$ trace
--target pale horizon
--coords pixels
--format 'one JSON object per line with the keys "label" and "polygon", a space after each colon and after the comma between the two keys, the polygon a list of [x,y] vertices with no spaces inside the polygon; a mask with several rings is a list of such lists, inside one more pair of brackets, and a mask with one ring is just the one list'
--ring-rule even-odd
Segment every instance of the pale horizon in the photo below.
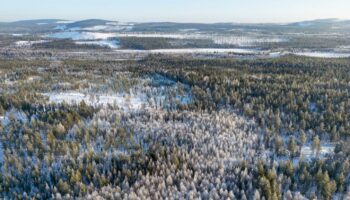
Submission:
{"label": "pale horizon", "polygon": [[70,22],[75,22],[87,20],[98,20],[115,21],[133,23],[184,23],[213,24],[227,23],[240,24],[281,24],[296,23],[306,21],[327,20],[333,20],[331,19],[342,21],[346,21],[350,20],[350,18],[316,18],[300,20],[296,20],[276,22],[269,22],[267,21],[263,22],[255,21],[257,22],[252,21],[248,22],[232,21],[214,21],[210,22],[196,21],[123,21],[116,19],[97,18],[91,17],[93,18],[70,19],[56,18],[44,18],[24,19],[20,19],[12,21],[10,21],[0,20],[0,22],[5,23],[10,23],[24,21],[46,20],[60,20]]}
{"label": "pale horizon", "polygon": [[324,0],[310,0],[306,1],[298,0],[284,0],[277,2],[273,0],[264,0],[266,1],[252,0],[245,1],[237,0],[219,0],[214,2],[209,0],[194,0],[189,2],[184,0],[178,0],[174,1],[166,0],[153,0],[149,1],[135,0],[124,1],[118,0],[103,0],[99,1],[87,0],[77,0],[71,1],[65,0],[59,1],[49,0],[45,1],[37,0],[28,1],[22,0],[5,1],[0,8],[0,22],[10,22],[23,20],[42,19],[60,19],[77,21],[87,19],[102,19],[127,22],[164,22],[209,23],[286,23],[319,19],[328,19],[332,18],[343,19],[350,19],[350,14],[348,10],[350,7],[350,2],[345,0],[336,0],[331,2]]}

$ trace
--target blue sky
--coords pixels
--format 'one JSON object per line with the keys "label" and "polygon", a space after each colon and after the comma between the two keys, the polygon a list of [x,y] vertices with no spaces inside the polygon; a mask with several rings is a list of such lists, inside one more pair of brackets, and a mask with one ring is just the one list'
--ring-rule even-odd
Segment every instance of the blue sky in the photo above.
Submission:
{"label": "blue sky", "polygon": [[93,18],[99,18],[122,21],[144,22],[151,21],[203,22],[286,22],[325,18],[337,18],[350,19],[350,0],[1,0],[0,13],[0,21],[12,21],[26,19],[31,19],[54,18],[75,20]]}

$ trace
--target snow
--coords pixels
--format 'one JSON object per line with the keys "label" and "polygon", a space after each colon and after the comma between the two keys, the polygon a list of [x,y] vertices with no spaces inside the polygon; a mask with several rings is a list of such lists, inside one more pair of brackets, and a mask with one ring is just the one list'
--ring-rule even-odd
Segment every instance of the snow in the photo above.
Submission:
{"label": "snow", "polygon": [[[129,24],[115,23],[117,24],[110,24],[94,26],[85,28],[75,27],[65,31],[66,27],[65,25],[60,25],[53,28],[56,30],[62,30],[61,32],[53,33],[45,36],[51,38],[61,39],[84,40],[105,40],[109,38],[118,37],[126,37],[149,38],[160,38],[181,39],[179,40],[188,39],[199,39],[212,40],[215,44],[226,45],[235,45],[241,47],[251,47],[260,43],[276,43],[286,41],[286,39],[275,37],[265,37],[241,36],[227,35],[211,34],[189,33],[184,31],[175,33],[113,33],[113,31],[127,31],[132,29],[133,25]],[[97,32],[99,31],[110,31],[108,32]],[[103,45],[107,45],[105,41]],[[188,32],[193,30],[189,29]],[[114,45],[112,48],[116,48]],[[239,51],[234,53],[240,53]]]}
{"label": "snow", "polygon": [[318,111],[317,106],[318,105],[314,102],[310,102],[309,106],[309,110],[312,112],[317,112]]}
{"label": "snow", "polygon": [[18,47],[28,47],[34,44],[39,44],[44,43],[49,41],[47,40],[39,40],[37,41],[19,41],[15,42],[15,45]]}
{"label": "snow", "polygon": [[85,32],[71,31],[65,31],[63,32],[55,33],[47,35],[45,36],[49,38],[61,39],[65,39],[80,40],[100,40],[98,39],[105,40],[111,38],[115,36],[115,34],[111,33],[90,32]]}
{"label": "snow", "polygon": [[342,46],[337,47],[340,49],[350,49],[350,45],[344,45]]}
{"label": "snow", "polygon": [[139,109],[143,106],[142,105],[146,103],[146,96],[144,95],[136,95],[114,94],[105,94],[97,95],[85,94],[78,92],[77,92],[71,91],[73,92],[52,93],[48,93],[42,94],[49,97],[49,101],[53,103],[61,103],[65,102],[69,104],[78,104],[83,101],[87,104],[93,106],[107,106],[108,104],[112,105],[116,104],[119,108],[128,109]]}
{"label": "snow", "polygon": [[293,54],[301,56],[311,57],[322,58],[345,58],[350,57],[350,53],[345,53],[329,52],[295,52],[297,53],[293,53]]}
{"label": "snow", "polygon": [[27,78],[27,82],[28,81],[30,82],[39,80],[42,78],[39,76],[31,76]]}
{"label": "snow", "polygon": [[282,55],[284,54],[280,52],[271,52],[270,54],[269,52],[269,57],[272,58],[277,58],[281,56]]}
{"label": "snow", "polygon": [[221,53],[227,53],[246,54],[259,54],[264,52],[254,49],[246,49],[234,48],[230,49],[218,48],[190,48],[188,49],[163,49],[143,50],[128,50],[130,49],[122,50],[115,50],[116,52],[125,53],[148,53],[155,54],[159,53],[170,54],[188,54],[192,53],[196,54],[203,54],[208,53],[206,54]]}
{"label": "snow", "polygon": [[96,45],[97,45],[105,47],[114,48],[116,49],[120,47],[119,44],[119,42],[115,40],[99,40],[97,41],[77,41],[74,43],[79,44]]}
{"label": "snow", "polygon": [[186,29],[181,29],[178,31],[185,32],[194,32],[199,30],[197,29],[193,28],[190,28]]}
{"label": "snow", "polygon": [[10,121],[13,116],[13,119],[18,121],[24,124],[24,123],[28,122],[28,120],[27,116],[24,112],[16,110],[17,109],[12,109],[8,112],[6,112],[5,117],[4,115],[1,119],[0,117],[0,121],[3,126],[6,126],[11,123],[10,122]]}
{"label": "snow", "polygon": [[198,34],[179,34],[175,33],[171,34],[155,33],[118,33],[117,32],[116,37],[129,37],[146,38],[163,38],[180,39],[199,39],[203,38],[203,34],[202,36]]}
{"label": "snow", "polygon": [[[81,28],[83,27],[74,27],[68,29],[71,31],[131,31],[134,26],[135,25],[131,23],[115,22],[108,22],[103,25],[98,25],[87,27]],[[60,30],[63,30],[67,28],[65,27],[63,27],[65,28]]]}
{"label": "snow", "polygon": [[66,29],[66,25],[59,25],[55,27],[54,30],[65,30]]}
{"label": "snow", "polygon": [[104,30],[105,30],[109,27],[105,25],[96,25],[98,26],[94,26],[85,28],[81,28],[81,30],[95,31]]}
{"label": "snow", "polygon": [[102,31],[100,30],[109,31],[128,31],[132,30],[133,26],[133,24],[122,23],[114,22],[108,22],[110,23],[106,23],[106,25],[99,25],[90,27],[82,28],[80,30],[97,31]]}
{"label": "snow", "polygon": [[260,43],[278,43],[287,41],[286,39],[280,38],[270,38],[268,37],[264,38],[260,38],[241,36],[214,36],[213,39],[214,43],[219,44],[227,44],[241,46],[253,46]]}
{"label": "snow", "polygon": [[297,26],[304,27],[306,27],[314,25],[314,23],[310,22],[301,22],[297,23]]}
{"label": "snow", "polygon": [[29,34],[25,34],[19,33],[21,34],[17,33],[12,33],[14,34],[10,34],[15,37],[19,37],[24,36]]}
{"label": "snow", "polygon": [[[118,37],[126,37],[149,38],[160,38],[183,39],[206,39],[211,40],[216,44],[227,44],[241,46],[252,46],[259,43],[276,43],[283,42],[287,41],[287,39],[275,37],[256,37],[251,36],[249,37],[245,36],[227,35],[212,34],[214,35],[207,34],[191,33],[192,34],[186,33],[174,33],[170,34],[158,33],[119,33],[115,35]],[[185,29],[187,30],[192,31],[191,29]],[[186,32],[184,31],[182,30],[182,32]]]}
{"label": "snow", "polygon": [[[313,152],[312,149],[311,144],[307,144],[309,145],[304,145],[301,150],[301,157],[306,158],[304,159],[309,160],[313,158],[316,158],[316,152]],[[321,149],[319,153],[319,157],[322,158],[326,156],[334,153],[335,146],[333,144],[325,143],[326,144],[321,144]]]}
{"label": "snow", "polygon": [[55,22],[58,24],[66,24],[73,23],[76,21],[62,20],[60,21]]}

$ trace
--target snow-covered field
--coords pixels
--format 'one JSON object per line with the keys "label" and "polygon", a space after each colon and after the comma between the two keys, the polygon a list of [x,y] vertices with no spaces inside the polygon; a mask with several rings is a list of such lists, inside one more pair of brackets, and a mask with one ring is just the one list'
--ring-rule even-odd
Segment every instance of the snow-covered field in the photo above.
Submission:
{"label": "snow-covered field", "polygon": [[278,43],[287,41],[287,39],[275,37],[257,37],[249,36],[227,35],[212,34],[194,33],[173,33],[169,34],[159,33],[118,33],[117,32],[116,37],[126,37],[149,38],[160,38],[183,39],[206,39],[211,40],[216,44],[225,44],[241,46],[253,46],[262,43]]}
{"label": "snow-covered field", "polygon": [[[244,46],[254,46],[263,43],[277,43],[286,41],[286,39],[275,37],[258,37],[248,36],[226,35],[211,34],[195,33],[186,33],[182,32],[178,33],[177,32],[173,33],[113,33],[113,31],[124,31],[123,27],[127,27],[132,25],[115,26],[111,26],[115,28],[114,30],[110,25],[102,25],[85,28],[79,28],[79,27],[47,35],[45,37],[60,39],[85,40],[90,40],[105,39],[113,37],[126,37],[149,38],[158,38],[181,39],[201,39],[212,40],[215,44]],[[56,30],[65,30],[65,25],[55,27]],[[107,32],[100,32],[102,31],[109,31]],[[131,27],[128,28],[131,29]]]}
{"label": "snow-covered field", "polygon": [[350,53],[345,53],[329,52],[295,52],[297,53],[293,53],[293,54],[301,56],[311,57],[324,58],[343,58],[350,57]]}
{"label": "snow-covered field", "polygon": [[21,33],[12,33],[14,34],[10,34],[15,37],[19,37],[24,36],[29,34]]}
{"label": "snow-covered field", "polygon": [[278,38],[273,38],[275,37],[268,38],[270,37],[259,38],[243,36],[214,36],[213,41],[217,44],[227,44],[241,46],[254,46],[261,43],[277,43],[286,42],[287,40],[288,39]]}
{"label": "snow-covered field", "polygon": [[98,40],[96,41],[77,41],[74,43],[79,44],[96,45],[107,47],[114,49],[116,49],[120,47],[119,42],[116,40]]}
{"label": "snow-covered field", "polygon": [[64,39],[81,40],[105,40],[107,39],[115,36],[115,34],[111,33],[90,32],[85,32],[71,31],[66,31],[62,32],[54,33],[44,36],[48,38],[60,39]]}
{"label": "snow-covered field", "polygon": [[79,30],[96,31],[128,31],[132,30],[132,29],[134,25],[130,23],[114,22],[108,22],[104,25],[99,25],[90,27],[82,28],[78,28]]}
{"label": "snow-covered field", "polygon": [[161,38],[180,39],[204,39],[206,38],[205,35],[198,34],[192,33],[188,34],[180,33],[158,33],[116,33],[115,36],[118,37],[127,37],[146,38]]}
{"label": "snow-covered field", "polygon": [[36,41],[19,41],[15,42],[15,45],[18,47],[29,47],[34,44],[39,44],[48,42],[48,40],[40,40]]}
{"label": "snow-covered field", "polygon": [[245,54],[260,54],[264,52],[256,49],[246,49],[232,48],[228,49],[220,48],[191,48],[189,49],[163,49],[143,50],[131,50],[127,49],[125,50],[119,49],[121,50],[115,50],[116,52],[125,53],[151,53],[155,54],[159,53],[170,54],[187,54],[191,53],[196,54],[201,54],[208,53],[206,54],[222,53],[226,53]]}
{"label": "snow-covered field", "polygon": [[66,24],[73,23],[76,21],[66,20],[62,20],[60,21],[55,22],[58,24]]}
{"label": "snow-covered field", "polygon": [[27,116],[24,112],[16,110],[17,109],[11,109],[10,111],[6,112],[5,116],[2,117],[2,119],[0,119],[0,121],[3,126],[8,126],[6,125],[10,124],[11,119],[14,119],[22,123],[24,123],[28,122],[28,120]]}
{"label": "snow-covered field", "polygon": [[63,31],[65,32],[60,32],[47,35],[45,37],[49,38],[60,39],[70,39],[74,40],[76,44],[82,44],[95,45],[104,46],[112,48],[119,48],[119,42],[120,41],[109,39],[114,37],[115,35],[112,33],[89,32],[70,31]]}
{"label": "snow-covered field", "polygon": [[[313,151],[311,146],[310,144],[302,147],[301,152],[301,157],[305,158],[306,160],[310,160],[310,159],[318,157],[316,151]],[[322,144],[321,147],[320,151],[318,156],[321,157],[321,158],[334,153],[335,146],[331,144]]]}
{"label": "snow-covered field", "polygon": [[137,95],[115,94],[103,94],[99,95],[87,94],[71,91],[73,92],[50,93],[42,94],[49,97],[49,101],[53,103],[61,103],[65,102],[69,104],[78,104],[83,101],[87,104],[93,106],[107,106],[108,104],[112,105],[116,105],[120,108],[126,109],[140,109],[143,104],[147,103],[145,95]]}

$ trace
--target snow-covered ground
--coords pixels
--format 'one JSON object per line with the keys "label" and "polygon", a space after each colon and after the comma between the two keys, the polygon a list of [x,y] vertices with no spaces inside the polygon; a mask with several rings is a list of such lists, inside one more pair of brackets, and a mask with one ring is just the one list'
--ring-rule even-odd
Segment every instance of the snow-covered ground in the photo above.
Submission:
{"label": "snow-covered ground", "polygon": [[254,46],[260,43],[278,43],[285,42],[288,40],[281,38],[267,37],[259,38],[243,36],[214,36],[213,39],[214,43],[219,44],[227,44],[241,46]]}
{"label": "snow-covered ground", "polygon": [[72,92],[49,93],[42,94],[49,97],[49,101],[53,103],[61,103],[65,102],[69,104],[78,104],[83,101],[87,104],[93,106],[107,106],[108,104],[112,105],[116,105],[120,108],[127,109],[140,109],[143,104],[147,103],[145,95],[137,95],[115,94],[105,94],[97,95],[89,94],[85,94],[78,92],[71,91]]}
{"label": "snow-covered ground", "polygon": [[273,58],[277,58],[286,54],[282,53],[283,52],[270,52],[268,55],[268,57]]}
{"label": "snow-covered ground", "polygon": [[[160,38],[183,39],[206,39],[211,40],[216,44],[225,44],[241,46],[252,46],[256,45],[260,43],[278,43],[287,41],[287,39],[274,36],[275,37],[259,37],[249,36],[227,35],[214,34],[192,33],[183,33],[184,31],[181,33],[145,33],[118,33],[117,32],[116,37],[126,37],[149,38]],[[186,29],[189,30],[191,29]]]}
{"label": "snow-covered ground", "polygon": [[[317,155],[316,151],[313,151],[311,145],[312,144],[307,144],[309,145],[304,145],[301,150],[301,157],[307,160],[318,157],[317,156]],[[328,143],[326,144],[321,144],[321,149],[318,156],[319,157],[322,158],[326,156],[334,153],[335,146],[332,144],[328,144]]]}
{"label": "snow-covered ground", "polygon": [[350,53],[345,53],[329,52],[295,52],[297,53],[293,53],[293,54],[301,56],[311,57],[324,58],[343,58],[350,57]]}
{"label": "snow-covered ground", "polygon": [[10,111],[6,112],[5,117],[4,115],[1,119],[0,117],[0,121],[3,126],[8,126],[6,125],[10,124],[10,120],[13,119],[18,121],[22,123],[24,123],[28,122],[28,118],[27,118],[26,114],[21,111],[19,111],[15,109],[11,109]]}
{"label": "snow-covered ground", "polygon": [[10,34],[15,37],[19,37],[24,36],[29,34],[23,33],[12,33],[14,34]]}
{"label": "snow-covered ground", "polygon": [[77,21],[64,20],[62,20],[60,21],[55,22],[58,24],[67,24],[76,22]]}
{"label": "snow-covered ground", "polygon": [[26,81],[31,82],[33,81],[37,81],[42,79],[42,77],[38,76],[29,76]]}
{"label": "snow-covered ground", "polygon": [[104,24],[86,27],[73,27],[69,28],[68,29],[67,24],[71,24],[75,22],[73,21],[58,21],[55,23],[60,24],[54,28],[54,30],[58,30],[77,31],[130,31],[133,29],[134,25],[133,23],[115,22],[107,22]]}
{"label": "snow-covered ground", "polygon": [[193,33],[189,34],[181,33],[116,33],[115,36],[118,37],[127,37],[146,38],[162,38],[179,39],[205,39],[205,35],[197,34]]}
{"label": "snow-covered ground", "polygon": [[62,30],[62,31],[66,29],[66,25],[59,25],[55,27],[54,30]]}
{"label": "snow-covered ground", "polygon": [[62,32],[54,33],[44,36],[48,38],[60,39],[64,39],[81,40],[105,40],[112,37],[115,37],[115,34],[111,33],[90,32],[85,32],[71,31],[66,31]]}
{"label": "snow-covered ground", "polygon": [[48,42],[48,40],[40,40],[36,41],[19,41],[15,42],[15,45],[18,47],[29,47],[34,44],[39,44]]}
{"label": "snow-covered ground", "polygon": [[115,22],[108,22],[104,25],[100,25],[83,28],[79,28],[79,30],[96,31],[128,31],[132,30],[132,29],[134,25],[129,23]]}
{"label": "snow-covered ground", "polygon": [[114,40],[99,40],[95,41],[77,41],[74,43],[79,44],[96,45],[107,47],[111,48],[116,49],[120,47],[119,42],[120,41]]}
{"label": "snow-covered ground", "polygon": [[116,52],[125,53],[155,53],[174,54],[187,54],[192,53],[196,54],[205,53],[211,54],[216,53],[226,53],[245,54],[260,54],[264,52],[256,49],[250,49],[230,48],[226,48],[228,49],[220,48],[191,48],[189,49],[163,49],[143,50],[131,50],[127,49],[125,50],[119,49],[121,50],[115,50]]}

